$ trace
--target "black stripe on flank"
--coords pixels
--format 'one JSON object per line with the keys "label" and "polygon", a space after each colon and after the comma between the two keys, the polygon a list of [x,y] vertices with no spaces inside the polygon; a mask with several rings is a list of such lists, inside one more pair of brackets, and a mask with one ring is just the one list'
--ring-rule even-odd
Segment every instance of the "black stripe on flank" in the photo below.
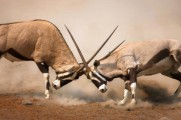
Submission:
{"label": "black stripe on flank", "polygon": [[0,58],[4,53],[5,52],[0,52]]}
{"label": "black stripe on flank", "polygon": [[156,55],[151,58],[147,64],[153,64],[157,63],[170,55],[168,54],[170,53],[168,49],[164,49],[160,51],[156,54]]}
{"label": "black stripe on flank", "polygon": [[5,52],[7,52],[12,55],[12,56],[21,60],[27,60],[25,61],[31,60],[26,57],[22,55],[12,48],[9,49]]}

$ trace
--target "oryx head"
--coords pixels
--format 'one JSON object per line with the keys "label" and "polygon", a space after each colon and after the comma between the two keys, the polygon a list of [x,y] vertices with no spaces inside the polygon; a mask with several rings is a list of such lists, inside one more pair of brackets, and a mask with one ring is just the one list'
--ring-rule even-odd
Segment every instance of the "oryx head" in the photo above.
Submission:
{"label": "oryx head", "polygon": [[[95,60],[95,61],[92,67],[90,68],[92,69],[90,75],[93,78],[91,79],[104,81],[105,84],[107,81],[111,81],[113,79],[117,77],[121,77],[116,75],[117,74],[112,74],[113,72],[116,73],[117,71],[117,63],[116,65],[117,61],[116,63],[115,58],[117,55],[118,54],[113,54],[113,53],[124,41],[122,42],[111,51],[104,57],[103,58],[99,60]],[[119,73],[118,75],[120,75]],[[119,72],[120,74],[120,71]]]}
{"label": "oryx head", "polygon": [[68,73],[68,72],[64,74],[58,75],[57,76],[57,81],[56,79],[53,83],[53,86],[57,88],[60,88],[60,80],[72,80],[77,78],[83,74],[85,74],[86,75],[88,79],[90,79],[93,84],[102,92],[106,92],[107,90],[107,83],[106,79],[98,74],[87,65],[92,61],[92,60],[98,53],[110,38],[113,34],[117,28],[119,26],[117,26],[111,34],[101,46],[91,58],[86,62],[76,42],[74,38],[68,28],[65,26],[73,41],[76,47],[83,62],[83,64],[80,64],[79,70],[78,68],[77,71],[76,71],[72,73]]}

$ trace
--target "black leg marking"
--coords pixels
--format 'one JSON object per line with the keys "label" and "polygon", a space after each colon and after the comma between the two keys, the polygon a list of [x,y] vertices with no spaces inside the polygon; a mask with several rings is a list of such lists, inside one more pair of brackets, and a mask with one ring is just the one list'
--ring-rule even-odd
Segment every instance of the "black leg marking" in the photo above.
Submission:
{"label": "black leg marking", "polygon": [[46,63],[42,62],[43,63],[36,63],[39,69],[42,73],[48,73],[49,71],[49,67]]}
{"label": "black leg marking", "polygon": [[49,91],[51,88],[51,86],[49,80],[49,66],[45,63],[36,63],[41,72],[43,73],[45,82],[45,93],[47,100],[49,97]]}
{"label": "black leg marking", "polygon": [[46,89],[49,90],[50,90],[50,84],[49,80],[46,84]]}
{"label": "black leg marking", "polygon": [[136,94],[136,89],[137,77],[137,73],[136,68],[131,68],[129,72],[130,80],[131,85],[130,83],[130,85],[132,96],[131,104],[136,104],[136,96],[135,98]]}
{"label": "black leg marking", "polygon": [[136,68],[131,68],[129,73],[130,79],[131,84],[135,82],[137,82],[137,78],[136,74],[137,76]]}
{"label": "black leg marking", "polygon": [[125,82],[125,89],[128,89],[126,90],[131,91],[130,86],[130,82],[131,81],[127,80]]}

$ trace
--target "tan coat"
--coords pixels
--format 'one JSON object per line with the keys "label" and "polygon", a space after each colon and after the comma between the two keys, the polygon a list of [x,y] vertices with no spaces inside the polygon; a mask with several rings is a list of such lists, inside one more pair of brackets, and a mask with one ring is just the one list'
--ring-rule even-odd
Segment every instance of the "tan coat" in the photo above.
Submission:
{"label": "tan coat", "polygon": [[[138,66],[138,76],[143,75],[148,75],[165,72],[166,71],[170,69],[172,69],[173,64],[180,64],[181,62],[181,41],[177,40],[169,39],[164,40],[160,39],[156,39],[154,40],[149,40],[126,44],[121,46],[113,52],[110,56],[105,59],[101,60],[100,63],[99,70],[104,74],[110,75],[111,76],[118,73],[118,74],[127,75],[128,73],[128,69],[131,68]],[[177,68],[178,67],[174,68],[177,69]],[[150,69],[149,70],[149,71],[146,70]],[[153,70],[151,69],[154,68]]]}
{"label": "tan coat", "polygon": [[[21,56],[26,59],[35,61],[37,63],[41,62],[45,62],[47,65],[52,67],[57,72],[75,71],[79,66],[74,56],[62,35],[56,26],[49,22],[44,20],[34,20],[32,21],[22,22],[3,24],[0,25],[0,50],[1,54],[4,54],[4,57],[11,61],[13,61],[24,60],[20,58],[17,56]],[[13,53],[8,51],[13,50]],[[14,55],[12,54],[15,53]]]}

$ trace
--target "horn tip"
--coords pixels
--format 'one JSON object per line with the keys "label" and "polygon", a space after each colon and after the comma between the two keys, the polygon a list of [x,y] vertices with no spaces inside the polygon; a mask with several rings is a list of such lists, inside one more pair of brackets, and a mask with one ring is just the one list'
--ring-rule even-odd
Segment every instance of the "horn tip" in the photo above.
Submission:
{"label": "horn tip", "polygon": [[66,28],[68,27],[64,24],[64,25]]}

